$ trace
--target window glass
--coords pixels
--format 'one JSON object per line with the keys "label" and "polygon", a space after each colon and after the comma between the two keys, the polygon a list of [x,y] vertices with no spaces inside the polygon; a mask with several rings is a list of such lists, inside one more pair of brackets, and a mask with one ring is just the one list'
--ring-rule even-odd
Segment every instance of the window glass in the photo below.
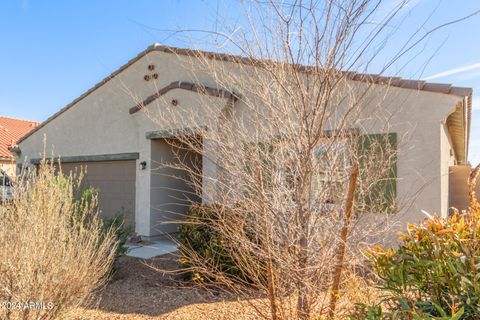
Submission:
{"label": "window glass", "polygon": [[[341,204],[344,197],[345,191],[346,173],[349,169],[349,159],[347,153],[347,139],[326,139],[313,150],[313,155],[316,160],[315,167],[315,174],[311,183],[310,192],[310,196],[320,203],[335,204]],[[275,187],[285,191],[290,189],[290,196],[294,197],[294,191],[298,178],[298,174],[294,171],[295,166],[290,166],[288,161],[293,161],[294,157],[289,157],[289,150],[285,150],[282,146],[281,140],[258,143],[249,143],[244,145],[245,159],[245,169],[249,176],[256,179],[257,170],[262,180],[263,186],[267,191],[274,191]]]}
{"label": "window glass", "polygon": [[2,171],[0,171],[0,186],[10,186],[10,180],[8,176]]}
{"label": "window glass", "polygon": [[314,151],[314,155],[317,162],[317,172],[312,183],[312,195],[316,198],[320,198],[321,201],[328,204],[340,204],[343,198],[345,190],[345,172],[347,171],[348,159],[346,152],[346,141],[342,140],[337,141],[327,141],[324,143],[317,146]]}

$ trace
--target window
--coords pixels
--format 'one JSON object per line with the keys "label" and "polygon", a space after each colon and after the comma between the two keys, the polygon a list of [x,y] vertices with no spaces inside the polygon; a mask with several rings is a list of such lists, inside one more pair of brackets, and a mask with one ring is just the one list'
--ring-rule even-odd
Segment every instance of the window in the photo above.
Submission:
{"label": "window", "polygon": [[357,140],[356,151],[356,160],[359,166],[359,178],[360,192],[357,192],[356,205],[358,211],[374,213],[393,213],[397,211],[397,188],[396,184],[397,178],[397,137],[396,133],[380,133],[376,134],[370,134],[360,135]]}
{"label": "window", "polygon": [[[313,151],[314,172],[311,184],[309,198],[318,206],[324,208],[325,204],[335,206],[344,204],[348,180],[352,162],[359,166],[359,175],[355,197],[355,210],[359,212],[382,213],[393,213],[397,211],[397,188],[396,184],[397,176],[397,139],[395,133],[361,134],[354,132],[343,136],[326,136]],[[290,153],[292,145],[281,139],[273,139],[268,142],[253,142],[244,144],[244,164],[248,176],[245,182],[245,189],[249,192],[258,187],[258,179],[261,178],[264,191],[271,192],[274,197],[283,196],[295,202],[295,190],[299,177],[296,155]]]}
{"label": "window", "polygon": [[1,170],[0,171],[0,186],[11,186],[10,179],[6,173]]}
{"label": "window", "polygon": [[[250,179],[256,182],[253,189],[259,186],[257,179],[261,178],[264,190],[274,192],[279,196],[279,191],[295,202],[295,189],[297,185],[299,177],[298,168],[296,165],[298,158],[294,155],[290,154],[289,145],[285,146],[281,140],[276,140],[269,143],[264,142],[258,143],[249,143],[244,145],[245,165],[245,170]],[[314,173],[312,178],[309,197],[319,204],[341,204],[344,195],[346,173],[349,167],[349,161],[347,153],[347,139],[332,139],[335,141],[329,141],[326,139],[323,143],[318,145],[313,152],[314,164]],[[250,190],[253,188],[247,184],[245,189]],[[256,174],[260,174],[259,178]]]}
{"label": "window", "polygon": [[315,166],[316,170],[312,183],[312,195],[318,202],[329,204],[340,204],[344,197],[346,173],[348,171],[349,161],[346,148],[347,148],[347,139],[340,139],[333,141],[325,141],[317,146],[314,151],[314,157],[316,161]]}

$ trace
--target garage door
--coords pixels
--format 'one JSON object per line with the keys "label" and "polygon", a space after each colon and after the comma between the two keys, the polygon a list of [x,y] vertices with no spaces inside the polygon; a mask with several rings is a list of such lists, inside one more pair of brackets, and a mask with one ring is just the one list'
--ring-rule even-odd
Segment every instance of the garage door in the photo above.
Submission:
{"label": "garage door", "polygon": [[99,207],[101,211],[101,216],[106,218],[113,217],[122,213],[125,217],[125,222],[129,225],[134,226],[135,218],[135,178],[136,164],[135,160],[129,160],[127,161],[111,161],[89,162],[62,163],[62,172],[67,173],[77,168],[83,167],[85,171],[84,184],[96,188],[99,192]]}

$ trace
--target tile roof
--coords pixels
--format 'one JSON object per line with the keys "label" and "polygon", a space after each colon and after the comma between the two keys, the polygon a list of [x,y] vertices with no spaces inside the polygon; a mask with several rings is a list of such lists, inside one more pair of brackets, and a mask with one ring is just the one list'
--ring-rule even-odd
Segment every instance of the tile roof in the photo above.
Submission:
{"label": "tile roof", "polygon": [[[265,59],[257,59],[235,55],[205,51],[201,50],[172,47],[156,43],[151,45],[118,69],[105,78],[74,100],[58,111],[41,124],[18,140],[19,143],[26,139],[31,135],[85,98],[87,96],[115,77],[134,63],[152,52],[162,52],[186,56],[202,56],[209,59],[254,65],[266,61]],[[435,83],[431,83],[421,80],[415,80],[405,79],[398,77],[392,77],[375,74],[369,74],[344,71],[345,75],[349,80],[383,84],[390,86],[421,91],[425,91],[453,95],[461,97],[468,97],[468,101],[471,101],[472,95],[472,88],[456,87],[451,84]],[[313,67],[306,66],[301,66],[306,72]],[[471,110],[471,105],[469,105],[469,110]]]}
{"label": "tile roof", "polygon": [[23,120],[0,116],[0,159],[14,159],[14,155],[10,152],[9,147],[16,145],[18,139],[19,139],[26,134],[39,125],[39,123],[31,121]]}

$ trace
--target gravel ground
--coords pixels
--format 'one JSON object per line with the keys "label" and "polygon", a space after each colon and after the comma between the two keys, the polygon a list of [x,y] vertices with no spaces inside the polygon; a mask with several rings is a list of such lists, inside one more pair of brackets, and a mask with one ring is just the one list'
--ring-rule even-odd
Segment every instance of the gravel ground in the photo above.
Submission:
{"label": "gravel ground", "polygon": [[[138,320],[142,319],[181,320],[253,320],[257,319],[254,311],[250,304],[242,302],[227,294],[199,288],[184,280],[178,275],[167,274],[154,270],[147,265],[152,265],[162,270],[178,270],[178,264],[173,255],[167,255],[146,261],[130,257],[121,257],[116,266],[116,271],[107,286],[97,294],[93,304],[76,310],[65,319],[68,320]],[[359,277],[350,277],[346,285],[346,294],[339,300],[338,310],[350,310],[353,302],[371,303],[379,300],[378,292]],[[253,301],[259,307],[265,307],[266,301]]]}
{"label": "gravel ground", "polygon": [[75,310],[68,318],[75,320],[103,320],[128,319],[137,320],[142,319],[197,320],[246,320],[255,319],[252,309],[223,293],[213,293],[204,289],[197,288],[181,280],[180,276],[176,276],[155,271],[145,265],[145,262],[164,270],[173,270],[178,267],[174,257],[168,255],[151,260],[143,261],[135,258],[123,257],[118,261],[117,269],[109,284],[98,294],[94,305]]}

